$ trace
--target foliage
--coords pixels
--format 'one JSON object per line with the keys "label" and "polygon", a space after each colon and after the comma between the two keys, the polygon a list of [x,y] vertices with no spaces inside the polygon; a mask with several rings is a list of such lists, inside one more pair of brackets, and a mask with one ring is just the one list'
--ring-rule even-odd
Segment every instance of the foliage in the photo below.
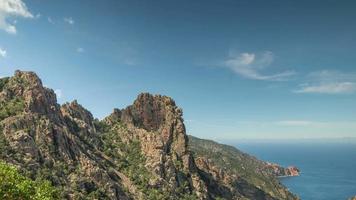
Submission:
{"label": "foliage", "polygon": [[246,180],[250,184],[256,186],[264,191],[277,197],[281,196],[281,192],[280,192],[278,187],[279,183],[276,178],[268,174],[263,173],[265,168],[265,164],[261,161],[254,157],[240,151],[234,147],[217,143],[213,141],[196,138],[192,136],[189,136],[189,147],[192,152],[194,157],[203,157],[207,158],[220,168],[239,175],[242,179]]}
{"label": "foliage", "polygon": [[5,78],[1,78],[0,81],[0,90],[1,92],[9,80],[9,78],[7,77]]}
{"label": "foliage", "polygon": [[49,181],[38,180],[34,181],[21,175],[16,168],[1,161],[0,162],[0,199],[19,200],[50,200],[59,199],[57,190],[51,185]]}
{"label": "foliage", "polygon": [[0,121],[8,117],[16,115],[20,113],[24,110],[25,104],[23,99],[19,98],[14,98],[8,101],[0,102]]}
{"label": "foliage", "polygon": [[2,131],[2,128],[0,124],[0,159],[2,159],[6,157],[11,154],[12,151],[11,148]]}
{"label": "foliage", "polygon": [[141,153],[141,145],[139,141],[135,140],[127,142],[122,141],[121,136],[126,134],[129,132],[123,123],[117,122],[109,131],[108,127],[102,123],[97,123],[98,128],[108,132],[102,133],[102,139],[104,144],[102,149],[105,154],[110,157],[114,159],[116,165],[116,169],[124,173],[132,182],[136,187],[147,199],[152,200],[169,199],[170,195],[169,193],[163,191],[162,188],[158,189],[153,188],[149,186],[149,181],[152,175],[145,166],[146,160],[145,156]]}

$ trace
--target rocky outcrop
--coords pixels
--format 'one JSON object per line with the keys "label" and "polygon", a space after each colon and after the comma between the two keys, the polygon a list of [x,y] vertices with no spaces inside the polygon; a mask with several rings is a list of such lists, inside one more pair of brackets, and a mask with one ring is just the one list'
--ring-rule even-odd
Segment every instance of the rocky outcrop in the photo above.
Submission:
{"label": "rocky outcrop", "polygon": [[349,198],[349,200],[356,200],[356,196]]}
{"label": "rocky outcrop", "polygon": [[187,192],[196,194],[198,198],[204,199],[208,198],[207,189],[203,181],[199,176],[197,169],[191,154],[188,150],[188,141],[182,117],[182,110],[176,106],[175,102],[170,97],[158,95],[153,95],[146,93],[139,95],[132,105],[122,110],[115,109],[113,113],[105,120],[109,125],[115,123],[115,120],[123,122],[127,127],[131,133],[130,137],[134,138],[140,141],[142,150],[147,160],[145,165],[153,174],[157,178],[151,181],[152,187],[164,187],[169,191],[173,193],[177,192],[182,189]]}
{"label": "rocky outcrop", "polygon": [[266,162],[266,168],[265,170],[278,177],[284,177],[295,176],[299,176],[300,172],[300,171],[297,167],[293,166],[289,166],[285,168],[279,165],[274,163]]}
{"label": "rocky outcrop", "polygon": [[[232,199],[298,199],[283,187],[269,170],[265,170],[263,162],[244,154],[230,154],[238,157],[225,156],[219,146],[202,145],[193,138],[188,139],[182,117],[182,111],[170,97],[145,93],[139,95],[132,105],[124,109],[114,109],[113,113],[101,121],[94,119],[91,113],[76,101],[61,106],[57,104],[55,93],[50,89],[43,87],[42,83],[35,73],[16,71],[15,76],[0,80],[0,146],[1,152],[0,159],[18,166],[22,171],[33,179],[40,178],[50,180],[61,192],[61,199],[199,199],[204,200],[221,198]],[[238,165],[232,164],[238,161]]]}
{"label": "rocky outcrop", "polygon": [[[94,149],[78,136],[77,130],[72,129],[70,124],[66,121],[64,116],[78,117],[83,123],[83,128],[87,132],[91,131],[85,127],[93,126],[86,123],[87,119],[80,115],[76,115],[76,107],[71,108],[64,106],[63,110],[68,112],[62,113],[60,107],[56,101],[56,96],[53,90],[43,87],[40,79],[33,72],[26,72],[16,71],[15,75],[9,79],[0,94],[0,102],[10,102],[14,99],[23,102],[23,110],[2,120],[0,124],[2,132],[1,134],[5,139],[11,154],[0,158],[19,167],[33,178],[42,177],[50,180],[57,186],[62,188],[62,197],[70,199],[76,197],[83,196],[91,190],[90,188],[99,188],[106,193],[108,198],[117,199],[129,199],[128,195],[123,191],[122,183],[115,181],[108,173],[108,167],[104,165],[109,162],[97,155]],[[76,187],[83,186],[79,194]],[[79,127],[75,122],[72,123]]]}

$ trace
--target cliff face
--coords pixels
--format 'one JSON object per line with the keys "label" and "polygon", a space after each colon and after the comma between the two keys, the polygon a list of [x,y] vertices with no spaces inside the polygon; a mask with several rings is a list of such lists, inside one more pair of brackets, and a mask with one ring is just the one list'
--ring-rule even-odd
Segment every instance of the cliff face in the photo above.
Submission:
{"label": "cliff face", "polygon": [[[144,93],[139,95],[132,105],[124,109],[114,109],[113,113],[101,121],[94,119],[91,113],[75,101],[61,106],[57,104],[55,93],[50,89],[44,87],[35,73],[17,71],[13,77],[0,79],[0,159],[19,167],[25,175],[33,179],[37,178],[50,180],[61,191],[62,199],[214,199],[218,198],[233,199],[298,199],[282,186],[275,177],[265,170],[258,170],[247,168],[236,171],[228,162],[226,166],[220,164],[208,155],[199,155],[200,146],[195,143],[190,143],[185,130],[182,115],[182,110],[178,108],[173,100],[169,97]],[[243,174],[248,174],[251,179],[257,179],[258,183],[246,178]],[[242,162],[252,162],[247,156]]]}

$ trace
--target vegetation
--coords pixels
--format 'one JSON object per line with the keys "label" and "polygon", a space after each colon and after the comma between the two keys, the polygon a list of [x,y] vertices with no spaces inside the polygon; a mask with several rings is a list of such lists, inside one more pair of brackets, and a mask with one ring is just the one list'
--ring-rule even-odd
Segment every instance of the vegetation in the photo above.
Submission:
{"label": "vegetation", "polygon": [[224,169],[238,175],[245,180],[250,184],[256,186],[266,192],[276,197],[280,197],[281,193],[278,189],[280,184],[276,178],[267,173],[264,173],[265,169],[265,164],[259,160],[254,157],[240,151],[232,146],[220,144],[213,141],[196,138],[192,136],[189,136],[189,148],[193,153],[194,157],[207,157],[216,165],[222,169]]}
{"label": "vegetation", "polygon": [[120,135],[127,133],[127,128],[121,122],[116,123],[111,130],[105,124],[101,123],[96,124],[98,129],[106,132],[102,134],[102,139],[104,143],[103,148],[103,152],[109,157],[113,158],[116,165],[116,170],[120,171],[130,178],[130,179],[142,193],[150,199],[161,199],[164,197],[169,197],[161,194],[156,190],[149,188],[149,180],[151,175],[144,165],[146,159],[142,153],[141,150],[139,141],[133,141],[126,143],[122,141]]}
{"label": "vegetation", "polygon": [[[17,98],[12,98],[14,99],[3,101],[5,100],[0,100],[0,121],[6,118],[11,116],[16,115],[21,112],[22,112],[25,106],[24,100],[21,98],[15,97]],[[0,92],[4,89],[6,85],[9,81],[9,78],[3,78],[1,79],[0,80]]]}
{"label": "vegetation", "polygon": [[1,92],[7,83],[8,83],[9,79],[8,77],[4,78],[1,78],[0,81],[0,90]]}
{"label": "vegetation", "polygon": [[23,99],[19,98],[13,98],[12,100],[0,102],[0,121],[8,117],[16,115],[20,113],[24,110],[25,104]]}
{"label": "vegetation", "polygon": [[140,141],[136,140],[132,140],[127,142],[122,141],[122,137],[127,138],[128,132],[126,127],[122,122],[118,122],[111,128],[104,123],[96,121],[96,126],[97,130],[104,131],[102,134],[103,145],[102,150],[107,156],[113,159],[116,165],[116,170],[117,170],[125,174],[132,182],[140,192],[144,195],[146,199],[151,200],[158,200],[171,199],[175,196],[175,199],[186,200],[194,200],[198,198],[193,194],[188,194],[184,190],[183,186],[177,189],[176,193],[173,195],[164,189],[164,187],[160,188],[153,188],[149,183],[150,179],[154,177],[152,175],[145,166],[146,161],[146,157],[142,154]]}
{"label": "vegetation", "polygon": [[[194,171],[184,169],[183,161],[173,151],[163,152],[169,155],[163,161],[168,164],[159,166],[166,169],[166,177],[157,184],[151,183],[161,178],[147,168],[145,164],[158,163],[162,160],[148,160],[140,146],[148,144],[139,142],[140,134],[134,128],[130,129],[118,118],[100,121],[94,120],[94,129],[91,123],[85,123],[86,116],[78,115],[69,112],[69,116],[59,113],[49,113],[45,115],[30,112],[23,114],[25,106],[24,95],[16,95],[19,90],[31,90],[38,82],[35,76],[16,76],[9,79],[0,79],[0,93],[8,90],[7,94],[0,98],[0,199],[19,200],[86,199],[110,199],[116,195],[127,195],[133,197],[141,197],[148,200],[193,200],[198,199],[189,179]],[[254,186],[269,192],[279,192],[280,187],[269,185],[276,184],[259,172],[259,164],[257,160],[231,147],[201,140],[193,140],[191,149],[195,156],[207,156],[219,167],[223,170],[237,174]],[[40,106],[49,106],[41,99],[37,99],[37,93],[29,98]],[[16,164],[19,170],[3,161]],[[202,182],[211,181],[202,176]],[[9,120],[3,120],[12,116],[17,116]],[[219,199],[213,192],[211,197]],[[119,179],[123,174],[130,180],[125,178]],[[45,92],[41,95],[52,97]],[[6,127],[6,132],[2,131],[2,126]],[[109,176],[109,181],[103,179]],[[175,176],[170,176],[173,171]],[[121,194],[122,189],[126,194]],[[195,188],[201,190],[200,186]],[[126,188],[121,188],[123,184]],[[143,140],[142,142],[151,142]]]}
{"label": "vegetation", "polygon": [[1,161],[0,162],[0,199],[17,200],[52,200],[59,199],[57,190],[51,185],[49,181],[38,180],[34,181],[21,175],[16,168]]}
{"label": "vegetation", "polygon": [[2,131],[2,128],[0,124],[0,159],[2,159],[10,155],[11,153],[11,149]]}

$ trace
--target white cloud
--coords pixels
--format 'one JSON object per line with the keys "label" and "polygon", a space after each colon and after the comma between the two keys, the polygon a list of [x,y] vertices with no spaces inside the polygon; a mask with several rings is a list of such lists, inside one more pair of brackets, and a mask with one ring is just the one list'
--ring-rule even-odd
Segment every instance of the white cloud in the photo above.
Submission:
{"label": "white cloud", "polygon": [[79,47],[75,50],[79,53],[83,53],[84,51],[85,50],[81,47]]}
{"label": "white cloud", "polygon": [[61,89],[57,89],[54,91],[58,99],[60,99],[62,96],[62,90]]}
{"label": "white cloud", "polygon": [[4,30],[9,33],[12,34],[16,34],[17,30],[14,24],[17,24],[15,23],[9,23],[8,20],[9,17],[17,17],[30,18],[34,18],[34,17],[29,11],[25,3],[21,0],[1,0],[0,3],[0,29]]}
{"label": "white cloud", "polygon": [[294,91],[297,93],[312,93],[331,94],[341,94],[352,93],[356,91],[356,83],[350,82],[338,82],[334,83],[330,83],[317,85],[303,85],[301,89]]}
{"label": "white cloud", "polygon": [[36,20],[37,19],[41,18],[42,15],[39,13],[38,12],[35,16]]}
{"label": "white cloud", "polygon": [[52,24],[55,24],[51,17],[47,17],[47,21]]}
{"label": "white cloud", "polygon": [[72,25],[74,25],[75,21],[71,18],[73,17],[67,17],[69,18],[64,18],[64,21],[69,24]]}
{"label": "white cloud", "polygon": [[262,71],[273,63],[274,59],[274,56],[272,52],[265,52],[260,55],[257,55],[253,53],[246,53],[236,54],[230,53],[229,57],[224,61],[224,66],[227,67],[236,73],[246,78],[258,80],[267,80],[276,81],[287,80],[290,76],[295,75],[295,71],[286,71],[279,73],[274,74],[266,75],[261,72]]}
{"label": "white cloud", "polygon": [[294,91],[296,93],[308,93],[331,94],[347,94],[356,92],[356,73],[344,73],[336,71],[323,70],[321,71],[313,72],[307,75],[306,82],[300,85],[300,88]]}
{"label": "white cloud", "polygon": [[1,48],[0,49],[0,57],[1,57],[5,58],[7,55],[7,51]]}

